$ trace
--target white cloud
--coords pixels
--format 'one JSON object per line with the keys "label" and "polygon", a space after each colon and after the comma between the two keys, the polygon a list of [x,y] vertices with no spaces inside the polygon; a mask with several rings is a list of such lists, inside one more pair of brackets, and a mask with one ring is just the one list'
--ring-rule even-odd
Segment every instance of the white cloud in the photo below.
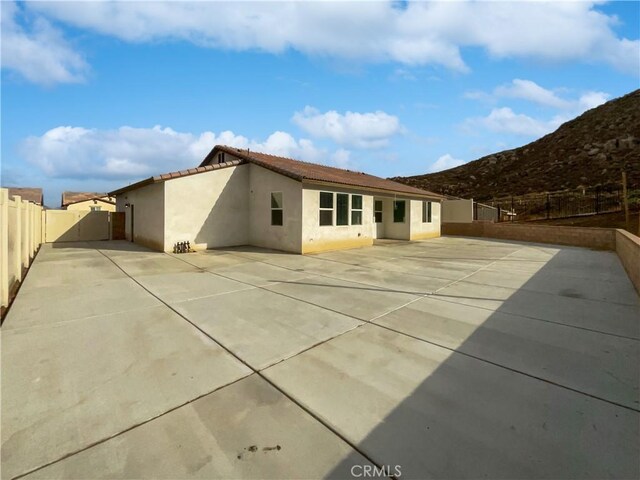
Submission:
{"label": "white cloud", "polygon": [[541,120],[522,113],[516,113],[509,107],[493,108],[487,116],[466,119],[462,125],[465,130],[472,131],[482,128],[499,133],[506,133],[534,137],[538,137],[553,131],[563,123],[572,119],[589,109],[596,107],[604,103],[609,99],[610,95],[604,92],[594,91],[588,91],[575,98],[566,98],[556,93],[567,89],[547,89],[529,80],[515,79],[510,83],[496,87],[492,93],[477,91],[470,91],[465,93],[465,98],[494,102],[504,98],[521,99],[554,109],[557,113],[547,120]]}
{"label": "white cloud", "polygon": [[323,113],[312,107],[306,106],[302,112],[296,112],[292,119],[294,123],[311,135],[318,138],[328,138],[341,145],[349,145],[361,148],[379,148],[388,145],[390,138],[401,132],[401,125],[398,117],[380,111],[365,113],[352,112],[348,111],[342,114],[334,110]]}
{"label": "white cloud", "polygon": [[463,160],[457,159],[451,155],[447,153],[447,154],[440,156],[434,163],[429,166],[429,172],[431,173],[449,169],[459,166],[467,162]]}
{"label": "white cloud", "polygon": [[436,64],[461,73],[469,70],[461,55],[461,48],[472,47],[483,49],[494,58],[529,58],[556,62],[579,61],[590,63],[604,63],[634,75],[638,74],[640,41],[619,38],[613,29],[617,19],[595,9],[598,2],[411,2],[401,9],[392,2],[190,2],[39,2],[28,6],[60,21],[132,42],[184,39],[202,46],[235,50],[258,50],[275,53],[293,49],[306,54],[369,61],[391,61],[409,65]]}
{"label": "white cloud", "polygon": [[351,165],[351,152],[345,149],[338,149],[331,157],[332,162],[339,168],[348,169]]}
{"label": "white cloud", "polygon": [[81,55],[76,52],[64,39],[61,32],[55,28],[46,20],[39,16],[29,22],[29,29],[17,22],[19,18],[25,20],[21,14],[21,10],[15,3],[2,1],[0,6],[1,10],[1,53],[2,67],[16,72],[31,82],[44,85],[49,85],[57,83],[75,83],[83,80],[88,67]]}
{"label": "white cloud", "polygon": [[500,108],[494,108],[486,117],[478,117],[467,119],[462,126],[470,130],[475,130],[479,128],[483,128],[498,133],[506,133],[534,137],[542,136],[556,129],[562,123],[567,120],[563,117],[557,116],[548,121],[541,121],[524,114],[517,114],[511,108],[505,107]]}
{"label": "white cloud", "polygon": [[[229,131],[218,134],[209,131],[198,134],[176,132],[170,128],[156,126],[152,128],[136,128],[125,126],[112,130],[87,129],[82,127],[61,126],[52,129],[40,136],[29,137],[22,142],[19,148],[21,156],[30,163],[38,167],[49,177],[87,179],[129,180],[197,166],[216,143],[315,162],[321,162],[332,157],[326,152],[316,147],[310,140],[302,139],[297,140],[286,132],[276,131],[263,141],[255,141]],[[338,159],[345,158],[345,153],[336,153]]]}

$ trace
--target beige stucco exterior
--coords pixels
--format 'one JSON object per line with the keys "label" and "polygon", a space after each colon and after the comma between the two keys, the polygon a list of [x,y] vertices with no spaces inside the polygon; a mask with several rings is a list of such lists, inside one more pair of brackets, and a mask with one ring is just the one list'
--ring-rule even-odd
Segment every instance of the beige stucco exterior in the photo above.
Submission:
{"label": "beige stucco exterior", "polygon": [[116,212],[116,205],[111,202],[115,201],[112,198],[109,202],[109,197],[104,197],[77,202],[70,204],[65,207],[66,210],[77,211],[91,211],[93,207],[99,207],[98,209],[99,211]]}
{"label": "beige stucco exterior", "polygon": [[248,195],[250,165],[241,165],[174,179],[164,182],[164,210],[165,214],[164,243],[164,251],[172,250],[177,242],[189,241],[192,249],[203,249],[230,246],[247,245],[249,238],[249,193]]}
{"label": "beige stucco exterior", "polygon": [[444,200],[442,207],[442,223],[471,223],[473,220],[473,199],[455,199],[453,200]]}
{"label": "beige stucco exterior", "polygon": [[[298,253],[309,253],[340,249],[369,246],[378,238],[417,240],[440,236],[440,202],[432,201],[432,223],[422,223],[422,198],[395,195],[385,192],[314,182],[301,182],[252,163],[246,163],[179,177],[143,186],[125,192],[117,196],[117,211],[125,212],[126,238],[158,250],[172,251],[176,243],[188,241],[193,249],[201,249],[245,245],[250,245]],[[349,225],[337,226],[335,209],[331,226],[321,226],[319,220],[319,204],[320,192],[331,192],[334,196],[334,209],[337,205],[335,194],[340,193],[349,194]],[[282,225],[271,225],[271,193],[282,193]],[[362,195],[362,225],[352,225],[352,195]],[[406,201],[405,221],[399,224],[393,221],[393,200]],[[375,224],[374,211],[374,200],[383,201],[383,224]]]}
{"label": "beige stucco exterior", "polygon": [[108,240],[110,236],[109,233],[109,213],[105,211],[79,211],[57,210],[44,210],[44,220],[45,242],[91,241],[94,240]]}
{"label": "beige stucco exterior", "polygon": [[165,251],[164,232],[165,210],[164,212],[165,198],[164,194],[166,182],[143,186],[135,190],[131,190],[122,195],[117,196],[116,205],[118,212],[125,212],[125,233],[126,239],[160,251]]}

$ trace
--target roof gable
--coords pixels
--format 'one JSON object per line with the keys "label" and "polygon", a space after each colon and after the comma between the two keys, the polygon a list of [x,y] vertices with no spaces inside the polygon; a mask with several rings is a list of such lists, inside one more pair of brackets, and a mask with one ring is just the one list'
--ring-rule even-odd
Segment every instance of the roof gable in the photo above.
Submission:
{"label": "roof gable", "polygon": [[216,158],[217,153],[224,152],[251,163],[255,164],[296,180],[327,183],[367,189],[382,190],[402,194],[424,196],[439,199],[445,198],[438,194],[365,173],[352,171],[329,166],[311,163],[284,157],[219,145],[214,147],[201,164],[200,167],[212,165]]}

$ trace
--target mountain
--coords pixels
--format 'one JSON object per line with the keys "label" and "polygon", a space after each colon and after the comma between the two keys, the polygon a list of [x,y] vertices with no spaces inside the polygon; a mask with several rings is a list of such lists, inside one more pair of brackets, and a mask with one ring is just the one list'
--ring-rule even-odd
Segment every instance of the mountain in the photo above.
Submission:
{"label": "mountain", "polygon": [[556,131],[522,147],[489,155],[455,168],[435,173],[408,177],[397,177],[392,179],[409,185],[448,195],[485,200],[507,196],[601,186],[620,185],[622,169],[627,172],[628,184],[631,189],[640,189],[640,89],[588,111],[576,118],[561,125]]}

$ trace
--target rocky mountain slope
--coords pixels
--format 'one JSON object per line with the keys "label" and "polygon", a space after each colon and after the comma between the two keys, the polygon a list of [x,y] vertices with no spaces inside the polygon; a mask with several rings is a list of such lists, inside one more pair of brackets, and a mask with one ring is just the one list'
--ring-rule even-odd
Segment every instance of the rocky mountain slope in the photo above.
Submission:
{"label": "rocky mountain slope", "polygon": [[486,200],[512,195],[519,195],[579,188],[620,184],[622,169],[626,171],[630,188],[640,188],[640,89],[588,111],[559,127],[556,131],[522,147],[489,155],[455,168],[436,173],[409,177],[397,177],[392,180],[444,194]]}

